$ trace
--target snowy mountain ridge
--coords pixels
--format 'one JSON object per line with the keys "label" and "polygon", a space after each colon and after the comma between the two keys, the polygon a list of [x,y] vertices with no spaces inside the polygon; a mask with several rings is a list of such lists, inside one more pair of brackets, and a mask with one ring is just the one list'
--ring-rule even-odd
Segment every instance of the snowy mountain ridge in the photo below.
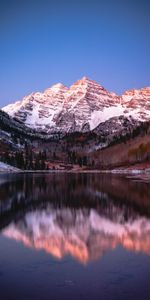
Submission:
{"label": "snowy mountain ridge", "polygon": [[108,120],[113,117],[118,117],[122,115],[128,118],[130,116],[139,121],[146,121],[150,119],[150,87],[144,88],[137,90],[130,90],[125,92],[122,96],[118,96],[114,93],[109,92],[95,81],[91,80],[86,77],[84,77],[76,82],[69,88],[60,83],[54,85],[50,88],[46,89],[43,93],[38,92],[30,94],[14,104],[10,104],[4,107],[3,110],[15,119],[20,121],[31,128],[48,133],[57,132],[73,132],[75,131],[84,132],[95,129],[99,124]]}

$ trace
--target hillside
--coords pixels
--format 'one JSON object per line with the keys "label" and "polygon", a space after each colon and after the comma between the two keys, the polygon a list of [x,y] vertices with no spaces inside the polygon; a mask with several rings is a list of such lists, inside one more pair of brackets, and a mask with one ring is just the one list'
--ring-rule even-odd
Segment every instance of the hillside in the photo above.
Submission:
{"label": "hillside", "polygon": [[95,167],[100,168],[113,168],[119,166],[127,166],[138,163],[146,162],[150,162],[150,126],[148,122],[147,124],[147,129],[140,132],[135,136],[132,138],[127,137],[127,138],[120,137],[117,142],[111,145],[110,145],[104,149],[101,149],[92,153],[91,152],[91,157],[94,161]]}

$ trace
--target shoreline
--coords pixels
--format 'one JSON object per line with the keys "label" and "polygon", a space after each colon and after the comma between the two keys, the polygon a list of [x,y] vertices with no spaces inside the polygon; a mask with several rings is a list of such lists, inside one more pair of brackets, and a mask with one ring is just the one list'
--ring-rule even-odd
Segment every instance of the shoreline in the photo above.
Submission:
{"label": "shoreline", "polygon": [[20,174],[29,173],[102,173],[106,174],[108,173],[116,175],[119,174],[145,174],[150,175],[150,169],[130,169],[121,168],[119,169],[106,169],[102,170],[98,169],[73,169],[69,170],[65,169],[45,170],[18,170],[20,169],[14,170],[1,170],[0,168],[0,174],[9,173],[15,174],[22,173]]}
{"label": "shoreline", "polygon": [[139,182],[146,184],[150,184],[150,169],[130,169],[120,168],[122,169],[103,170],[94,169],[92,170],[85,169],[71,170],[62,170],[56,169],[58,170],[17,170],[0,170],[0,175],[17,175],[38,174],[64,174],[62,173],[71,174],[108,174],[115,177],[116,176],[122,176],[125,178]]}
{"label": "shoreline", "polygon": [[46,170],[22,170],[7,164],[0,162],[0,174],[30,174],[35,173],[40,174],[62,173],[89,173],[109,174],[118,175],[144,175],[148,177],[150,177],[150,164],[149,162],[132,165],[128,166],[116,167],[109,169],[92,169],[85,166],[81,167],[77,165],[65,165],[63,168],[58,165],[55,165],[55,168]]}

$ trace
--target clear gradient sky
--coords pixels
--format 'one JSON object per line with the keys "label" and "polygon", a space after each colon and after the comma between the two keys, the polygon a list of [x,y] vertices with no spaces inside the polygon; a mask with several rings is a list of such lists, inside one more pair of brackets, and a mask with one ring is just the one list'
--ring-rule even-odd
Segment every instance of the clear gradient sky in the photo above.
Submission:
{"label": "clear gradient sky", "polygon": [[106,88],[119,94],[128,89],[150,86],[150,0],[101,0],[53,0],[55,1],[47,0],[19,0],[0,0],[0,107],[13,102],[34,91],[41,91],[49,87],[54,83],[61,82],[68,86],[85,75],[101,84]]}

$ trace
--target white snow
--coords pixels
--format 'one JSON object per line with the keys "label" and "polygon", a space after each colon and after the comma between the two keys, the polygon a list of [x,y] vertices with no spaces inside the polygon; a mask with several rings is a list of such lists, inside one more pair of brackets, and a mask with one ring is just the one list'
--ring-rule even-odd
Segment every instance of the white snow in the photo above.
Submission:
{"label": "white snow", "polygon": [[[106,121],[113,117],[117,117],[123,115],[127,117],[131,116],[139,121],[150,120],[150,111],[149,107],[150,99],[150,88],[146,88],[138,90],[132,90],[125,93],[120,97],[105,90],[102,86],[86,77],[84,77],[75,83],[69,88],[68,88],[61,83],[55,84],[50,88],[46,89],[43,93],[37,92],[24,97],[22,100],[4,107],[3,110],[13,117],[17,113],[16,117],[21,120],[26,119],[25,124],[30,127],[48,131],[52,128],[61,130],[57,122],[60,113],[62,110],[62,119],[65,113],[69,113],[75,116],[75,120],[77,128],[75,129],[80,130],[85,123],[85,122],[90,124],[90,129],[92,130],[102,122]],[[63,128],[62,130],[68,132],[72,124],[66,120],[66,125],[64,121]],[[131,106],[130,105],[130,100],[132,101]]]}
{"label": "white snow", "polygon": [[93,111],[91,115],[90,125],[90,129],[92,130],[99,125],[99,123],[105,122],[107,120],[113,117],[116,117],[124,114],[124,107],[122,105],[118,104],[117,106],[113,106],[104,108],[103,111]]}
{"label": "white snow", "polygon": [[16,172],[20,170],[16,168],[5,163],[1,162],[0,163],[0,172]]}

